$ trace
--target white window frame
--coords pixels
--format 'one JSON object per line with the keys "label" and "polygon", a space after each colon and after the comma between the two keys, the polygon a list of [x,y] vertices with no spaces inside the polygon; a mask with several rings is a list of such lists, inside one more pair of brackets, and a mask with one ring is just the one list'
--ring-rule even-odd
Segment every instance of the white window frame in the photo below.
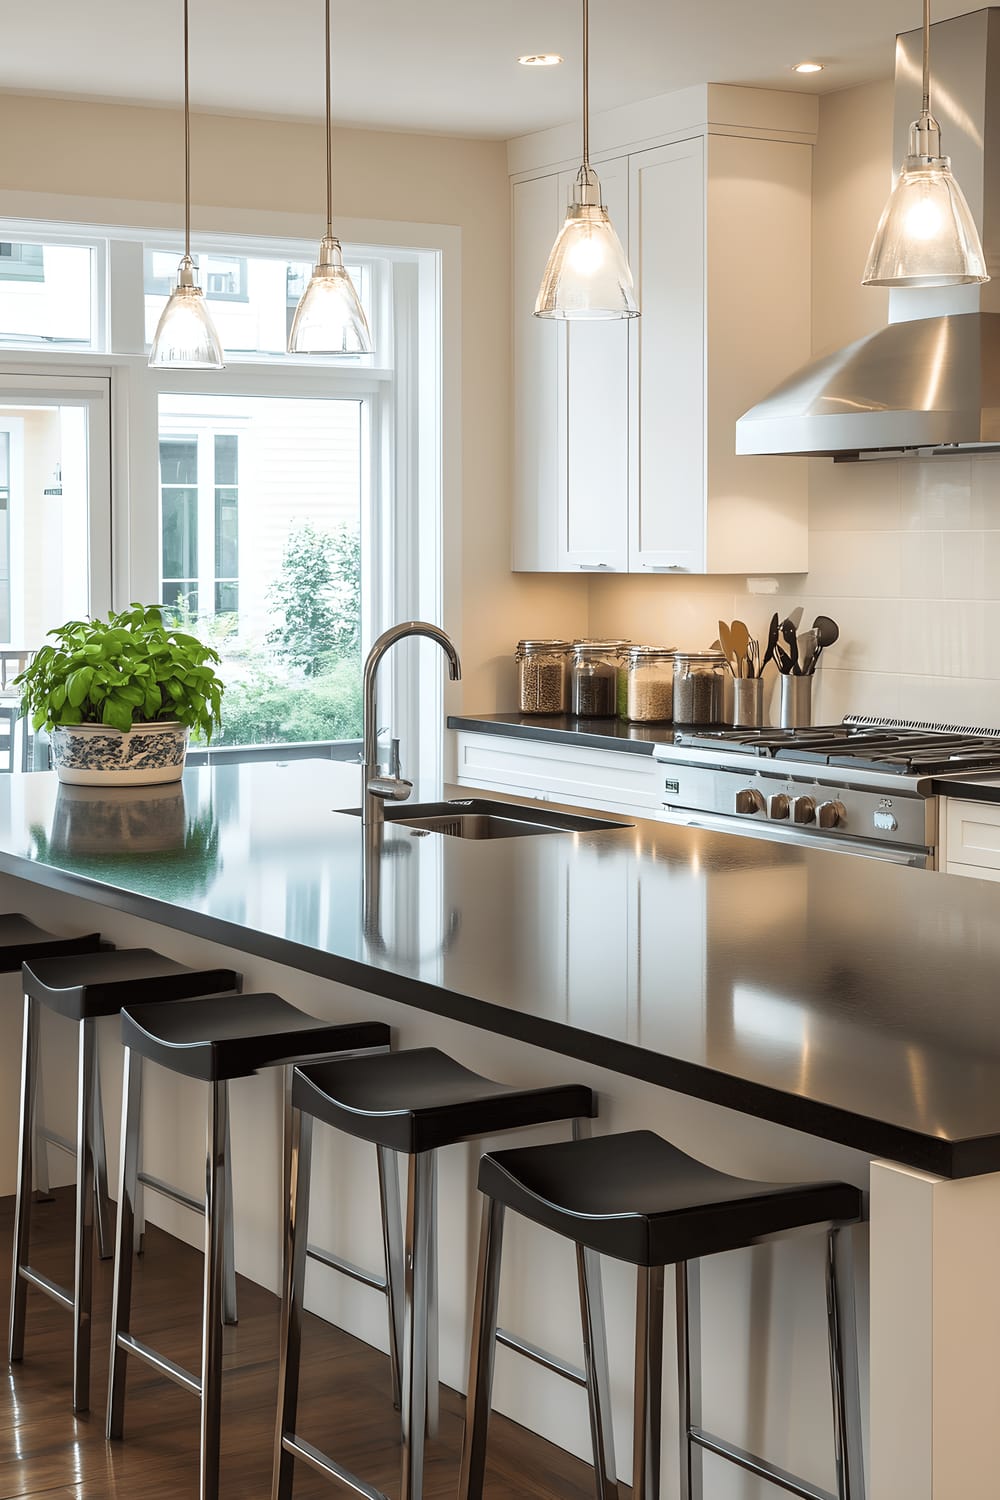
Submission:
{"label": "white window frame", "polygon": [[[0,191],[0,223],[4,236],[88,243],[100,253],[94,255],[98,315],[115,352],[102,356],[112,375],[113,596],[116,607],[158,586],[158,446],[155,402],[160,391],[307,397],[322,394],[364,395],[371,422],[369,493],[381,500],[362,521],[362,547],[379,566],[369,567],[362,640],[366,647],[382,629],[400,618],[426,618],[447,628],[444,578],[457,585],[460,566],[460,231],[454,227],[350,220],[339,225],[347,259],[389,262],[375,309],[376,353],[352,359],[297,361],[285,356],[234,355],[223,374],[149,371],[144,352],[142,243],[181,243],[161,226],[175,219],[175,206],[114,202],[116,225],[110,228],[109,203]],[[394,663],[381,686],[382,718],[401,736],[408,775],[450,775],[454,767],[444,763],[444,666],[437,650],[424,644],[402,670]],[[203,210],[212,231],[196,235],[196,248],[251,255],[271,252],[299,260],[315,256],[315,224],[301,216],[262,211]],[[27,350],[0,349],[0,369],[51,370],[56,357],[65,365],[65,347],[57,355]],[[379,343],[393,352],[392,369],[377,365]],[[78,355],[77,374],[92,366],[93,350]],[[460,600],[455,586],[449,612],[460,618]]]}

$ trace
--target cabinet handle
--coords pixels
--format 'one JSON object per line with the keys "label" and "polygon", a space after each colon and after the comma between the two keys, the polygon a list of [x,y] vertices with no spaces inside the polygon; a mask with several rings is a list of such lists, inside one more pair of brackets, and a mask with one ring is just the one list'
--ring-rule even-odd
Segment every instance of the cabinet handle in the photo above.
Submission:
{"label": "cabinet handle", "polygon": [[597,571],[601,570],[616,571],[609,563],[596,563],[594,564],[577,564],[578,569],[582,571]]}
{"label": "cabinet handle", "polygon": [[688,571],[685,565],[680,564],[666,565],[661,565],[643,564],[644,568],[649,571],[658,572],[684,572]]}

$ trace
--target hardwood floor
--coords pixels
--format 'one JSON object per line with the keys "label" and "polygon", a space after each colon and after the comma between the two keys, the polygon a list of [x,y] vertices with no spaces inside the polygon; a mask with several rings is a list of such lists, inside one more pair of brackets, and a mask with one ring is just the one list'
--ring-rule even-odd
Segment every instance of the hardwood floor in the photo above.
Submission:
{"label": "hardwood floor", "polygon": [[[74,1419],[70,1399],[71,1320],[65,1311],[31,1288],[25,1360],[11,1368],[0,1401],[0,1500],[31,1496],[54,1500],[183,1500],[198,1494],[197,1404],[188,1394],[135,1359],[130,1359],[124,1441],[108,1444],[103,1434],[112,1263],[96,1261],[92,1412]],[[388,1358],[318,1319],[309,1318],[306,1332],[299,1428],[303,1435],[392,1496],[398,1494],[398,1418],[389,1399]],[[222,1487],[226,1500],[265,1500],[269,1496],[276,1381],[278,1302],[267,1291],[239,1278],[240,1326],[226,1330]],[[188,1368],[198,1369],[201,1255],[150,1226],[144,1256],[136,1263],[133,1331]],[[504,1418],[493,1419],[488,1500],[588,1500],[593,1493],[591,1468]],[[71,1284],[72,1190],[60,1189],[53,1203],[33,1206],[32,1262],[64,1284]],[[426,1500],[455,1497],[462,1430],[463,1398],[443,1386],[440,1438],[427,1449]],[[6,1340],[13,1199],[0,1199],[0,1268],[3,1336]],[[295,1500],[333,1500],[347,1492],[298,1463],[296,1471]]]}

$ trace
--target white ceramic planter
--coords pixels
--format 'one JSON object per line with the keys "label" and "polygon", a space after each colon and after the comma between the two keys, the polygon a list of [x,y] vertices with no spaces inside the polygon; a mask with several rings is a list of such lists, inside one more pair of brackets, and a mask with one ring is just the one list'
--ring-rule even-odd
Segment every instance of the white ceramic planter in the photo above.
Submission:
{"label": "white ceramic planter", "polygon": [[149,785],[177,781],[182,775],[189,731],[178,722],[135,725],[127,734],[103,725],[62,726],[53,730],[51,736],[53,763],[60,781],[71,784],[107,787]]}

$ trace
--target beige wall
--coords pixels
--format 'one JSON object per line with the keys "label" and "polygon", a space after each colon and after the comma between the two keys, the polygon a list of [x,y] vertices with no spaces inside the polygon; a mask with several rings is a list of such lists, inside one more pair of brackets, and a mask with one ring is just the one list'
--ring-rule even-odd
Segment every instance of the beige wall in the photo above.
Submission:
{"label": "beige wall", "polygon": [[[502,142],[340,129],[335,138],[335,211],[339,217],[459,226],[461,233],[461,551],[446,583],[445,620],[456,636],[466,666],[461,696],[467,709],[488,709],[512,690],[511,646],[520,635],[586,631],[587,580],[516,576],[509,569],[510,338],[508,201],[505,147]],[[92,198],[173,202],[179,206],[183,189],[180,118],[170,112],[0,94],[0,139],[19,142],[17,152],[6,152],[1,186],[6,190]],[[206,207],[315,214],[317,233],[321,232],[324,131],[318,126],[223,115],[196,115],[193,122],[193,189],[195,225],[213,227]]]}

